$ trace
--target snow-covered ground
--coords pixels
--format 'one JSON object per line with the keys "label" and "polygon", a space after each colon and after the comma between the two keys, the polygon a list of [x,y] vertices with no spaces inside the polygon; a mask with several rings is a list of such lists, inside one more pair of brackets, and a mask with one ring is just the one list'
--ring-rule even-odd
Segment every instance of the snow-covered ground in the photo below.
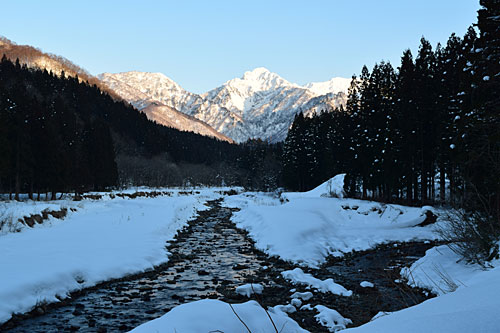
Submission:
{"label": "snow-covered ground", "polygon": [[500,331],[500,259],[489,263],[490,268],[485,270],[476,265],[469,265],[464,262],[446,246],[440,246],[428,250],[425,256],[417,261],[408,269],[403,269],[402,274],[408,277],[410,284],[416,285],[430,289],[440,296],[426,301],[418,305],[380,317],[360,327],[346,330],[346,332],[388,333],[395,332],[438,332],[445,333],[468,332],[495,333]]}
{"label": "snow-covered ground", "polygon": [[[340,189],[332,189],[333,181],[307,193],[285,193],[279,198],[264,193],[246,193],[225,198],[226,206],[242,208],[235,214],[233,219],[239,227],[246,229],[259,247],[272,255],[277,255],[285,259],[316,267],[327,255],[371,248],[383,242],[433,239],[437,238],[436,228],[445,224],[439,217],[440,212],[430,207],[415,208],[364,201],[329,197],[332,191],[341,198]],[[500,282],[500,260],[490,263],[492,267],[486,271],[477,266],[465,264],[444,245],[427,250],[426,256],[417,261],[408,269],[403,269],[402,275],[408,278],[410,284],[427,288],[440,295],[413,307],[392,313],[382,313],[365,325],[345,330],[347,332],[450,332],[498,332],[500,328]],[[138,332],[144,332],[156,329],[160,331],[176,328],[187,328],[182,332],[195,332],[213,329],[235,332],[247,331],[232,315],[227,304],[222,303],[217,306],[202,302],[179,306],[160,319],[139,327]],[[351,322],[335,310],[322,305],[300,305],[307,299],[295,294],[290,304],[271,307],[268,312],[284,320],[286,313],[297,311],[316,311],[316,320],[333,332],[344,328]],[[244,319],[252,324],[252,331],[273,331],[263,316],[263,312],[257,304],[248,302],[234,307],[241,307],[240,312],[250,316]],[[307,283],[319,290],[318,285],[325,282],[306,275],[298,269],[284,272],[284,276],[300,283]],[[417,226],[424,220],[426,210],[431,210],[438,215],[438,224],[422,227]],[[191,318],[203,314],[202,320],[196,322],[196,326],[181,326]],[[360,284],[364,287],[373,287],[370,282],[365,281]],[[217,318],[216,326],[212,325],[211,318]],[[288,329],[296,329],[291,320]],[[190,317],[178,317],[178,312]],[[244,308],[255,309],[247,312]],[[204,325],[205,320],[211,325]]]}
{"label": "snow-covered ground", "polygon": [[2,203],[1,211],[15,219],[22,216],[40,212],[44,209],[77,208],[74,212],[68,209],[68,216],[61,220],[52,218],[32,228],[25,227],[21,232],[0,235],[0,323],[9,319],[13,313],[20,313],[28,311],[35,305],[44,302],[56,302],[61,298],[66,298],[69,292],[94,285],[102,281],[149,269],[168,260],[164,242],[172,239],[176,233],[195,213],[197,209],[203,209],[203,203],[210,198],[221,197],[212,189],[202,189],[198,195],[177,195],[148,198],[124,199],[117,197],[111,200],[108,196],[99,201],[87,200],[76,202],[65,200],[46,203],[22,202],[14,202]]}
{"label": "snow-covered ground", "polygon": [[[194,333],[203,332],[229,332],[233,333],[258,332],[275,332],[273,325],[282,333],[301,333],[307,331],[301,328],[296,322],[289,318],[282,312],[278,311],[274,312],[269,311],[268,314],[256,301],[249,301],[245,303],[232,305],[232,307],[227,303],[217,300],[207,299],[184,304],[174,308],[169,312],[161,317],[146,323],[131,331],[135,333],[164,332]],[[272,321],[269,319],[268,315],[271,317]]]}
{"label": "snow-covered ground", "polygon": [[[204,189],[198,194],[180,196],[175,190],[173,195],[150,198],[123,199],[118,197],[112,200],[107,195],[103,200],[74,202],[67,200],[44,202],[0,203],[0,212],[14,220],[23,216],[39,213],[44,209],[57,210],[68,207],[68,215],[62,220],[52,218],[33,228],[26,227],[17,233],[0,234],[0,322],[7,320],[13,312],[26,312],[39,302],[55,302],[67,296],[70,291],[90,286],[102,281],[145,270],[167,261],[165,245],[207,199],[220,197],[216,190]],[[439,217],[436,225],[418,226],[425,218],[425,211],[431,210],[440,217],[440,211],[429,207],[415,208],[342,198],[340,179],[335,179],[308,193],[285,193],[279,197],[262,193],[245,193],[225,198],[225,206],[242,208],[233,215],[233,221],[241,228],[248,230],[257,247],[272,255],[304,265],[316,267],[330,254],[337,255],[354,250],[365,250],[384,242],[433,239],[437,238],[436,229],[445,225]],[[393,313],[384,313],[363,326],[346,330],[346,332],[498,332],[500,328],[500,282],[500,260],[492,261],[489,269],[467,264],[445,246],[439,246],[427,251],[426,255],[401,273],[410,284],[426,288],[439,295],[416,306]],[[313,296],[310,292],[295,292],[289,304],[268,308],[268,313],[255,301],[232,305],[216,300],[203,300],[181,305],[157,319],[139,326],[133,332],[175,331],[184,333],[205,331],[248,332],[243,323],[253,332],[274,332],[270,317],[281,332],[307,332],[286,315],[295,311],[316,311],[315,318],[332,332],[344,328],[351,321],[327,305],[303,304]],[[297,269],[283,272],[283,276],[318,291],[343,288],[330,279],[321,281]],[[245,294],[267,292],[264,288],[243,286],[239,290]],[[371,282],[363,281],[362,287],[371,287]],[[346,289],[342,294],[348,297]]]}
{"label": "snow-covered ground", "polygon": [[338,255],[355,250],[367,250],[379,244],[394,241],[426,240],[438,238],[435,224],[423,227],[417,226],[426,219],[425,211],[430,210],[440,214],[431,207],[418,208],[351,199],[328,197],[332,192],[338,197],[342,196],[342,183],[335,178],[307,193],[283,193],[280,199],[264,193],[246,193],[225,198],[225,205],[231,207],[240,207],[240,211],[234,214],[232,220],[239,227],[248,231],[250,236],[256,241],[256,246],[271,255],[277,255],[284,259],[313,267],[317,266],[329,255]]}
{"label": "snow-covered ground", "polygon": [[[38,214],[45,210],[52,211],[59,211],[64,208],[77,208],[78,202],[75,202],[67,200],[59,200],[57,201],[52,201],[48,202],[42,201],[27,201],[23,202],[13,201],[0,201],[0,237],[4,234],[23,230],[28,227],[17,220],[24,218],[22,217]],[[52,219],[47,222],[51,224]]]}

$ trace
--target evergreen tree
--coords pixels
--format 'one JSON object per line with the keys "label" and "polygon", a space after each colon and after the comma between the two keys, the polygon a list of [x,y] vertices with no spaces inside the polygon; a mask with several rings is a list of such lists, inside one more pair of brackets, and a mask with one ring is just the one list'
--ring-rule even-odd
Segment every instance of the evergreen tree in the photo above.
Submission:
{"label": "evergreen tree", "polygon": [[479,37],[474,46],[474,51],[471,56],[471,73],[473,77],[473,82],[470,94],[471,108],[462,119],[465,124],[462,130],[463,146],[465,161],[465,173],[466,197],[469,209],[482,212],[487,220],[488,233],[498,235],[500,228],[500,119],[499,115],[500,105],[500,2],[496,0],[480,0],[482,7],[478,12],[478,26],[480,33]]}

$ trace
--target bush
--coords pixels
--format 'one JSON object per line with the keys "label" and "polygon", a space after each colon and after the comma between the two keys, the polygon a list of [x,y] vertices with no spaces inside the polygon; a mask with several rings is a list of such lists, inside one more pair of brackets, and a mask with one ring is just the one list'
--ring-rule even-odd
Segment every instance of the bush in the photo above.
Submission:
{"label": "bush", "polygon": [[499,256],[499,250],[498,241],[500,233],[497,227],[494,217],[478,212],[464,212],[456,211],[448,215],[448,225],[440,229],[440,233],[443,239],[447,242],[450,249],[464,258],[467,262],[476,263],[486,268],[487,262]]}

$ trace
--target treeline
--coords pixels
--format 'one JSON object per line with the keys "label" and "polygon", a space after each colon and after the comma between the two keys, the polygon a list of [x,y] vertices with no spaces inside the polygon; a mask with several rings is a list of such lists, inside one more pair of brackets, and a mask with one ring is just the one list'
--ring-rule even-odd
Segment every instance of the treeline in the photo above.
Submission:
{"label": "treeline", "polygon": [[453,226],[445,236],[467,258],[478,262],[498,255],[497,241],[500,234],[500,6],[497,0],[480,0],[482,7],[478,13],[479,37],[472,26],[463,38],[452,35],[444,46],[439,45],[433,50],[429,42],[422,38],[418,53],[414,59],[409,49],[403,53],[400,66],[396,69],[388,62],[377,63],[371,71],[363,67],[360,77],[353,76],[345,108],[308,117],[297,115],[284,143],[283,175],[286,186],[296,190],[308,190],[336,174],[346,173],[345,189],[349,196],[409,204],[444,203],[460,208],[461,216],[453,220]]}
{"label": "treeline", "polygon": [[308,190],[337,173],[347,173],[346,189],[350,196],[413,204],[432,203],[436,201],[462,203],[479,194],[491,207],[499,208],[499,117],[498,98],[499,90],[499,60],[498,23],[491,12],[488,17],[480,15],[479,27],[482,33],[481,38],[477,38],[475,29],[471,27],[463,38],[452,35],[444,47],[438,44],[434,51],[429,42],[423,38],[415,60],[409,50],[404,52],[400,66],[395,70],[390,63],[382,62],[375,65],[371,72],[364,66],[359,78],[353,76],[346,107],[307,118],[300,114],[295,119],[284,145],[283,172],[286,187],[297,190]]}
{"label": "treeline", "polygon": [[[260,162],[273,155],[274,163],[278,163],[280,152],[271,154],[257,152],[275,149],[261,143],[258,148],[249,148],[250,145],[236,145],[188,132],[183,132],[156,124],[130,105],[114,99],[94,85],[82,81],[77,77],[66,77],[64,72],[59,76],[45,70],[29,68],[18,60],[14,63],[4,56],[0,63],[0,157],[0,192],[19,198],[19,193],[28,193],[31,199],[40,193],[77,192],[100,190],[116,186],[143,185],[161,186],[174,185],[243,185],[261,187],[267,186],[250,164],[254,162],[261,168],[268,164]],[[277,172],[273,179],[277,182],[280,166],[272,166]]]}
{"label": "treeline", "polygon": [[83,112],[93,106],[89,98],[81,106],[77,105],[85,94],[77,80],[72,78],[60,79],[44,71],[32,70],[20,65],[19,60],[14,64],[4,56],[0,63],[0,157],[0,188],[14,194],[17,200],[20,192],[26,192],[32,199],[34,193],[52,192],[53,197],[58,192],[73,190],[78,191],[85,189],[100,189],[117,184],[117,174],[112,141],[108,124],[96,117],[91,117],[90,112]]}
{"label": "treeline", "polygon": [[[433,203],[437,198],[445,200],[447,186],[456,190],[463,185],[461,156],[459,152],[460,129],[467,120],[466,114],[471,106],[470,96],[473,77],[470,63],[477,37],[474,29],[470,28],[463,40],[452,34],[445,47],[438,46],[434,51],[429,42],[422,38],[418,54],[414,60],[410,50],[404,51],[400,66],[395,70],[390,63],[382,62],[375,65],[371,72],[364,65],[359,78],[354,75],[349,89],[347,107],[305,118],[301,113],[296,117],[285,142],[284,167],[285,183],[293,189],[308,190],[337,173],[347,173],[346,189],[350,196],[388,201],[405,201],[410,204]],[[439,183],[437,192],[435,183]]]}

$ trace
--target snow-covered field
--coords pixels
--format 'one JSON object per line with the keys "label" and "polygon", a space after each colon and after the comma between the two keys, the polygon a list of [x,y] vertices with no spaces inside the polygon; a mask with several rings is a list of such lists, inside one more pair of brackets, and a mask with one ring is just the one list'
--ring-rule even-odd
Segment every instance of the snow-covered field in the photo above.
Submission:
{"label": "snow-covered field", "polygon": [[207,189],[196,195],[183,195],[161,196],[154,198],[123,199],[118,197],[111,200],[108,196],[98,201],[86,200],[78,202],[63,200],[46,203],[42,202],[14,202],[2,203],[1,211],[15,220],[19,217],[40,212],[44,209],[77,208],[74,212],[68,209],[68,216],[61,220],[52,218],[32,228],[25,227],[21,232],[0,235],[0,323],[9,319],[13,313],[29,311],[34,305],[44,302],[56,302],[61,298],[65,298],[69,292],[94,285],[102,281],[149,269],[168,260],[164,242],[172,239],[178,230],[183,227],[207,199],[221,197],[214,189]]}
{"label": "snow-covered field", "polygon": [[256,242],[256,246],[270,255],[276,255],[284,259],[313,267],[317,266],[329,255],[340,255],[353,250],[367,250],[379,244],[394,241],[427,240],[437,238],[436,224],[423,227],[417,226],[425,220],[427,210],[436,211],[431,207],[417,208],[359,200],[325,197],[331,192],[341,194],[341,182],[333,181],[329,185],[326,183],[307,193],[283,193],[280,199],[264,193],[246,193],[225,198],[225,205],[242,209],[235,213],[233,219],[237,226],[248,231],[250,235]]}
{"label": "snow-covered field", "polygon": [[[27,312],[36,304],[42,302],[56,302],[72,291],[127,274],[146,270],[167,260],[165,245],[207,200],[222,196],[213,189],[204,189],[200,194],[161,196],[155,198],[115,199],[72,201],[0,203],[0,212],[13,220],[48,209],[53,210],[68,209],[68,215],[62,220],[52,218],[32,228],[24,227],[21,232],[0,234],[0,322],[8,320],[13,312]],[[237,226],[247,230],[260,249],[300,265],[315,267],[321,264],[328,255],[339,255],[354,250],[366,250],[384,242],[437,239],[436,229],[445,225],[440,211],[431,207],[415,208],[342,198],[341,179],[336,178],[307,193],[284,193],[279,197],[263,193],[245,193],[225,198],[225,206],[242,208],[232,216]],[[411,285],[427,288],[440,296],[413,307],[392,313],[382,313],[365,325],[349,329],[345,332],[498,332],[500,328],[500,260],[493,261],[488,269],[466,264],[445,245],[429,249],[425,256],[401,272]],[[232,305],[216,300],[203,300],[184,304],[173,309],[161,317],[136,328],[133,332],[177,331],[185,333],[207,331],[248,332],[243,323],[253,332],[274,332],[273,322],[281,332],[307,332],[286,315],[295,311],[315,311],[316,320],[333,332],[344,328],[352,322],[327,304],[305,304],[313,295],[309,292],[294,292],[290,304],[273,306],[266,311],[255,301]],[[333,292],[349,298],[352,293],[330,279],[320,280],[298,268],[282,272],[283,277],[314,292]],[[238,286],[238,293],[252,297],[254,293],[267,293],[261,284]],[[426,219],[428,209],[438,216],[437,223],[425,227],[417,226]],[[369,282],[363,281],[362,286],[373,287]]]}

